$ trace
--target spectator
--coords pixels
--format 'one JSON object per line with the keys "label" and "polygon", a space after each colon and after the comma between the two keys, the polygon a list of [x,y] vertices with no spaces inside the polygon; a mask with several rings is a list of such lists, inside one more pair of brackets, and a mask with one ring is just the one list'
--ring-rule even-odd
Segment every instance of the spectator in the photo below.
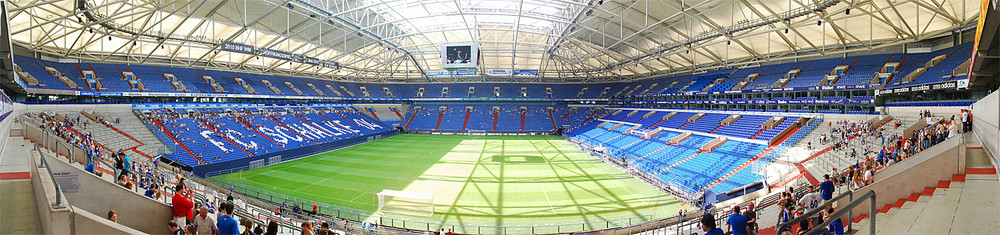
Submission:
{"label": "spectator", "polygon": [[218,229],[215,218],[209,214],[206,206],[201,206],[199,209],[199,215],[195,217],[193,221],[194,229],[198,234],[207,235],[214,235],[218,234]]}
{"label": "spectator", "polygon": [[266,235],[276,235],[278,231],[278,224],[276,221],[272,220],[270,220],[267,227],[266,232],[263,233]]}
{"label": "spectator", "polygon": [[754,210],[755,206],[753,202],[750,202],[747,206],[746,211],[743,212],[743,216],[746,218],[748,227],[748,232],[751,231],[755,233],[758,233],[759,228],[756,219],[757,221],[757,216],[755,211]]}
{"label": "spectator", "polygon": [[233,212],[233,205],[230,203],[223,203],[220,207],[220,212],[222,212],[218,219],[216,226],[218,229],[218,234],[223,235],[235,235],[240,233],[237,222],[232,216]]}
{"label": "spectator", "polygon": [[[810,184],[808,193],[801,198],[798,203],[804,209],[803,213],[818,208],[823,201],[819,193],[814,190],[815,189]],[[817,213],[815,216],[808,218],[811,220],[816,221],[815,224],[818,224],[818,222],[822,217],[821,213]]]}
{"label": "spectator", "polygon": [[[836,218],[836,220],[832,222],[829,226],[828,230],[829,230],[830,234],[837,235],[845,235],[844,226],[841,218]],[[827,209],[827,216],[826,220],[828,220],[833,219],[828,216],[831,215],[836,211],[833,207],[831,207]]]}
{"label": "spectator", "polygon": [[313,234],[313,230],[311,222],[302,222],[301,225],[301,235],[311,235]]}
{"label": "spectator", "polygon": [[715,205],[710,202],[707,202],[703,207],[703,214],[715,215]]}
{"label": "spectator", "polygon": [[733,213],[729,216],[726,222],[730,234],[737,235],[748,234],[748,228],[747,230],[748,225],[747,218],[741,214],[740,207],[736,205],[733,209]]}
{"label": "spectator", "polygon": [[[779,213],[779,217],[778,218],[776,227],[780,226],[783,224],[788,223],[791,219],[792,217],[790,209],[791,209],[791,205],[787,204],[779,204],[779,206],[781,210]],[[783,231],[778,231],[782,233],[790,231],[790,226],[789,226]]]}
{"label": "spectator", "polygon": [[186,225],[184,229],[184,233],[188,235],[194,235],[196,230],[195,229],[192,225]]}
{"label": "spectator", "polygon": [[112,154],[116,157],[114,158],[115,162],[115,178],[118,179],[123,175],[124,171],[124,164],[123,159],[120,158],[120,156]]}
{"label": "spectator", "polygon": [[808,219],[800,221],[798,230],[797,231],[795,234],[804,235],[810,230],[810,221]]}
{"label": "spectator", "polygon": [[702,230],[706,232],[705,235],[723,235],[724,233],[722,229],[716,228],[715,220],[713,216],[709,214],[704,214],[701,219],[701,226]]}
{"label": "spectator", "polygon": [[156,194],[158,193],[157,190],[158,186],[154,184],[152,185],[150,185],[145,192],[144,195],[150,198],[155,198]]}
{"label": "spectator", "polygon": [[132,172],[133,163],[132,163],[130,158],[129,156],[124,154],[125,153],[120,153],[121,157],[122,155],[123,169],[124,170],[123,174],[127,175]]}
{"label": "spectator", "polygon": [[332,231],[329,230],[329,223],[325,222],[321,223],[321,224],[319,232],[317,233],[318,235],[333,234]]}
{"label": "spectator", "polygon": [[180,226],[185,226],[188,216],[192,214],[192,208],[195,204],[187,198],[190,197],[190,191],[185,188],[182,184],[178,184],[175,188],[175,193],[172,199],[173,211],[173,218],[176,223]]}
{"label": "spectator", "polygon": [[264,231],[260,224],[258,224],[254,225],[253,222],[248,219],[244,219],[243,222],[247,223],[254,228],[252,232],[248,230],[246,230],[245,229],[244,234],[251,235],[260,235],[264,233]]}
{"label": "spectator", "polygon": [[115,211],[111,210],[109,211],[108,212],[107,219],[112,222],[117,223],[117,215]]}
{"label": "spectator", "polygon": [[833,182],[831,180],[830,175],[824,175],[824,177],[825,181],[820,184],[821,193],[821,197],[824,201],[826,200],[830,200],[832,197],[833,192],[835,187]]}
{"label": "spectator", "polygon": [[174,220],[170,220],[168,223],[168,227],[170,232],[170,234],[177,235],[184,235],[184,233],[179,226]]}
{"label": "spectator", "polygon": [[94,163],[95,162],[91,161],[85,166],[85,171],[89,173],[95,174],[96,176]]}

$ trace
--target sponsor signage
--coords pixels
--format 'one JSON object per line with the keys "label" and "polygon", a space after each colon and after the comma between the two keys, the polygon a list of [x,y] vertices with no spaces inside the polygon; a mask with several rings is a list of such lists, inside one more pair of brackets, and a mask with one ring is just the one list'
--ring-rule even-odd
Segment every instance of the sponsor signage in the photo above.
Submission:
{"label": "sponsor signage", "polygon": [[930,84],[924,84],[911,86],[879,90],[876,90],[876,95],[884,95],[898,93],[918,92],[938,90],[951,89],[958,89],[964,82],[964,86],[967,88],[968,84],[968,80],[962,79],[964,80],[950,81],[945,82]]}
{"label": "sponsor signage", "polygon": [[320,66],[335,69],[339,69],[340,67],[339,63],[331,61],[326,61],[315,58],[282,51],[263,48],[256,48],[250,45],[230,42],[224,42],[220,44],[220,49],[224,51],[253,55],[258,55],[270,58],[278,59]]}
{"label": "sponsor signage", "polygon": [[478,71],[476,70],[459,70],[461,71],[456,71],[455,70],[454,75],[459,76],[473,75],[477,75],[478,73]]}
{"label": "sponsor signage", "polygon": [[261,49],[260,51],[260,55],[263,56],[277,59],[281,59],[286,60],[295,61],[295,56],[293,56],[293,54],[286,52],[279,51],[268,49]]}
{"label": "sponsor signage", "polygon": [[504,69],[491,69],[486,71],[487,73],[487,75],[496,76],[513,75],[513,71],[512,70]]}
{"label": "sponsor signage", "polygon": [[486,74],[492,76],[538,76],[538,70],[520,70],[500,69],[488,69],[490,70],[486,70]]}
{"label": "sponsor signage", "polygon": [[739,100],[735,101],[723,100],[673,100],[651,101],[628,101],[614,102],[612,103],[625,104],[874,104],[874,99],[843,98],[841,99],[821,99],[799,100]]}
{"label": "sponsor signage", "polygon": [[443,70],[434,70],[432,71],[427,71],[426,74],[428,76],[432,76],[430,77],[437,76],[447,76],[451,74],[447,71]]}
{"label": "sponsor signage", "polygon": [[223,42],[221,45],[221,49],[225,51],[227,51],[246,54],[254,54],[255,50],[253,46],[248,45],[229,42]]}
{"label": "sponsor signage", "polygon": [[875,89],[880,85],[864,84],[859,85],[847,85],[825,86],[790,87],[778,88],[770,88],[752,89],[736,90],[718,91],[696,92],[675,93],[665,94],[658,94],[642,95],[626,96],[629,97],[651,97],[672,96],[695,95],[704,95],[727,94],[759,93],[770,92],[808,91],[827,90],[847,90],[870,89]]}
{"label": "sponsor signage", "polygon": [[514,70],[513,73],[514,76],[538,76],[539,73],[538,70]]}

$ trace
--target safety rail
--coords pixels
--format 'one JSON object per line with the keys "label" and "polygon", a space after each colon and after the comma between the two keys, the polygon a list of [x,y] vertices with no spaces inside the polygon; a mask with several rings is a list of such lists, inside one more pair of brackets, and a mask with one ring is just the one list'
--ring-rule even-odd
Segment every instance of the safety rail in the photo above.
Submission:
{"label": "safety rail", "polygon": [[[869,222],[869,234],[876,234],[876,215],[877,211],[876,195],[875,191],[869,191],[861,195],[856,200],[853,196],[853,191],[847,191],[839,195],[811,210],[805,212],[804,214],[778,226],[776,231],[787,231],[791,226],[822,212],[825,208],[829,207],[834,203],[844,197],[848,197],[849,201],[846,205],[839,206],[836,211],[829,216],[829,218],[838,218],[843,217],[846,213],[848,218],[847,227],[847,231],[851,231],[853,226],[849,219],[853,217],[852,210],[866,200],[870,201]],[[819,234],[820,229],[824,228],[834,222],[834,219],[828,219],[822,223],[813,227],[814,228],[805,234]]]}
{"label": "safety rail", "polygon": [[539,225],[513,225],[505,226],[478,224],[450,224],[437,221],[421,221],[415,218],[400,218],[389,215],[380,215],[375,212],[304,199],[254,187],[218,178],[208,180],[192,177],[196,182],[207,183],[218,186],[218,190],[227,191],[268,204],[268,207],[278,208],[283,203],[305,205],[316,204],[321,209],[317,216],[334,219],[347,219],[353,225],[359,225],[365,222],[379,225],[381,230],[389,229],[395,232],[412,233],[421,233],[427,231],[434,231],[440,228],[450,229],[458,233],[473,233],[477,234],[488,233],[568,233],[605,230],[625,229],[649,223],[669,221],[680,222],[675,214],[671,216],[664,214],[646,214],[638,216],[631,216],[590,222],[568,223],[558,223]]}
{"label": "safety rail", "polygon": [[51,205],[55,209],[61,209],[67,207],[63,201],[63,193],[61,187],[58,182],[55,178],[47,163],[45,158],[38,146],[39,145],[34,145],[33,150],[39,153],[40,159],[40,164],[39,168],[46,168],[46,172],[47,172],[54,186],[56,195],[56,201]]}

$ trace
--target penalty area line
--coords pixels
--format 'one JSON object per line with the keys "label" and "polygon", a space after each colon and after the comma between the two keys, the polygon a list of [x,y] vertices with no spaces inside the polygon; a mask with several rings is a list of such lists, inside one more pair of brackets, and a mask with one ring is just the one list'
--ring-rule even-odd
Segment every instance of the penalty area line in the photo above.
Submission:
{"label": "penalty area line", "polygon": [[553,214],[557,214],[556,213],[553,206],[552,207],[551,201],[548,196],[547,194],[547,190],[545,190],[544,184],[539,184],[543,190],[543,194],[545,195],[548,205],[549,203],[550,209],[551,209]]}

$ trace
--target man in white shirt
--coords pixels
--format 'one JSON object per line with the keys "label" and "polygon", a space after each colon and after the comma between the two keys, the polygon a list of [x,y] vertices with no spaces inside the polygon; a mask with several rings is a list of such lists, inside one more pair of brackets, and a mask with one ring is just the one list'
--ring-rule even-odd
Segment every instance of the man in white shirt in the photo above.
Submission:
{"label": "man in white shirt", "polygon": [[244,209],[245,211],[245,204],[241,198],[241,196],[237,196],[237,197],[234,201],[236,208]]}
{"label": "man in white shirt", "polygon": [[969,122],[969,113],[964,109],[963,109],[960,114],[960,118],[962,126],[962,132],[966,132],[968,128],[967,126]]}
{"label": "man in white shirt", "polygon": [[[824,201],[820,193],[815,190],[813,186],[809,186],[809,193],[801,197],[798,202],[800,206],[804,208],[806,212],[810,211],[819,207]],[[818,213],[809,218],[812,224],[819,224],[822,217],[822,213]]]}
{"label": "man in white shirt", "polygon": [[218,229],[215,218],[208,214],[207,207],[203,205],[199,209],[199,214],[194,217],[194,228],[197,234],[208,235],[214,235],[218,234]]}
{"label": "man in white shirt", "polygon": [[953,119],[949,124],[947,130],[948,128],[948,137],[949,139],[958,135],[958,128],[956,123]]}

